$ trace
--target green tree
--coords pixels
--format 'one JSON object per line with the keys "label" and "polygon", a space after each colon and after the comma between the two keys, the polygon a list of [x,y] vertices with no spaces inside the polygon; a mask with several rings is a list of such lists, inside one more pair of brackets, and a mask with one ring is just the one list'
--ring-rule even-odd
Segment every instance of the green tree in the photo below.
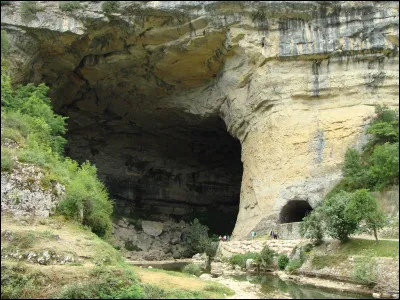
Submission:
{"label": "green tree", "polygon": [[324,228],[323,216],[321,207],[316,207],[311,213],[304,217],[302,222],[300,225],[300,234],[302,237],[310,239],[313,244],[315,245],[319,245],[321,244],[323,240]]}
{"label": "green tree", "polygon": [[197,253],[201,253],[206,252],[207,255],[212,256],[215,254],[216,249],[213,245],[212,240],[209,238],[208,233],[209,229],[206,225],[202,225],[196,217],[192,222],[189,227],[186,228],[185,232],[186,238],[184,243],[187,250],[189,257]]}
{"label": "green tree", "polygon": [[379,145],[375,147],[371,156],[369,159],[370,166],[368,170],[369,181],[373,183],[373,188],[377,190],[381,189],[386,186],[393,184],[398,184],[399,172],[399,143],[390,143],[386,142],[385,144]]}
{"label": "green tree", "polygon": [[321,209],[323,213],[323,219],[325,223],[325,230],[327,234],[333,238],[339,239],[341,242],[345,242],[349,240],[349,236],[357,230],[358,226],[358,221],[354,216],[345,213],[346,208],[349,203],[351,199],[352,194],[344,191],[340,191],[339,193],[328,199],[324,203]]}
{"label": "green tree", "polygon": [[356,219],[358,223],[364,222],[366,228],[369,232],[374,234],[376,240],[378,243],[377,231],[385,226],[386,222],[386,218],[384,213],[380,210],[379,210],[377,202],[375,198],[371,194],[368,190],[364,189],[360,189],[351,194],[351,198],[345,209],[345,215],[347,215],[347,218],[352,218]]}
{"label": "green tree", "polygon": [[348,148],[345,154],[345,159],[343,169],[342,167],[343,176],[347,177],[351,177],[359,175],[362,171],[361,159],[360,155],[358,151],[352,148]]}
{"label": "green tree", "polygon": [[265,267],[271,267],[273,263],[274,258],[276,254],[276,252],[268,247],[269,246],[265,245],[258,256],[255,258],[255,262],[260,266]]}

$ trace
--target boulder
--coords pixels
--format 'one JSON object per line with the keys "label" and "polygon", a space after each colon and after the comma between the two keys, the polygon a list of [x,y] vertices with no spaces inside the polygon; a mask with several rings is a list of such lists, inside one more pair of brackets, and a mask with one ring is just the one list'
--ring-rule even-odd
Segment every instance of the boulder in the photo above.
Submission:
{"label": "boulder", "polygon": [[193,261],[194,264],[198,264],[203,270],[206,270],[209,264],[209,257],[205,254],[207,253],[201,253],[203,254],[197,253],[192,257]]}
{"label": "boulder", "polygon": [[163,223],[159,222],[151,221],[142,221],[142,227],[143,231],[147,234],[155,237],[160,235],[163,231]]}

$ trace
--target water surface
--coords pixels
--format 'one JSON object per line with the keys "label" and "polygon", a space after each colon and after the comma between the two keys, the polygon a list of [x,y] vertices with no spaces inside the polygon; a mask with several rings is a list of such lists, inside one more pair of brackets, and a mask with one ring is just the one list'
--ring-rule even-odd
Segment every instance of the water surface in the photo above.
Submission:
{"label": "water surface", "polygon": [[260,275],[251,275],[231,276],[234,278],[241,281],[248,281],[254,284],[261,284],[261,292],[267,296],[276,292],[285,293],[293,299],[373,299],[372,295],[348,292],[344,292],[330,289],[317,287],[310,285],[298,284],[290,280],[286,281],[281,280],[278,276],[267,274]]}

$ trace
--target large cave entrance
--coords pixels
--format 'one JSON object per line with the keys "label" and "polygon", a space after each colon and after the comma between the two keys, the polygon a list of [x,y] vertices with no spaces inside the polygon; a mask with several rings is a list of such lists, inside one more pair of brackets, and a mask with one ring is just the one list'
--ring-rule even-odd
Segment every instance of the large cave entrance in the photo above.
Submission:
{"label": "large cave entrance", "polygon": [[291,200],[283,207],[279,215],[279,223],[281,224],[286,223],[301,222],[305,216],[311,212],[312,208],[307,201],[301,200]]}
{"label": "large cave entrance", "polygon": [[[84,115],[69,119],[67,155],[81,162],[88,159],[96,165],[100,177],[107,186],[111,196],[115,200],[114,213],[116,217],[122,216],[145,220],[164,221],[171,218],[188,222],[196,218],[210,228],[210,233],[219,234],[231,234],[234,228],[239,208],[239,204],[242,170],[240,142],[228,134],[224,123],[218,116],[201,117],[174,110],[162,110],[152,115],[142,116],[135,122],[122,119],[106,122],[100,120],[83,125]],[[111,116],[104,115],[102,119],[106,119]]]}

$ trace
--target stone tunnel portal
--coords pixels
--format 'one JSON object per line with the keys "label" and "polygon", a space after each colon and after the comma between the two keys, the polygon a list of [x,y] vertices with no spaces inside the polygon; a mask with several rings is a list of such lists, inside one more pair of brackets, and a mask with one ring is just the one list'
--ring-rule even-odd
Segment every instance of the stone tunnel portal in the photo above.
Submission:
{"label": "stone tunnel portal", "polygon": [[287,223],[300,222],[302,221],[304,217],[312,211],[312,208],[307,201],[303,200],[291,200],[283,207],[279,215],[279,224]]}

